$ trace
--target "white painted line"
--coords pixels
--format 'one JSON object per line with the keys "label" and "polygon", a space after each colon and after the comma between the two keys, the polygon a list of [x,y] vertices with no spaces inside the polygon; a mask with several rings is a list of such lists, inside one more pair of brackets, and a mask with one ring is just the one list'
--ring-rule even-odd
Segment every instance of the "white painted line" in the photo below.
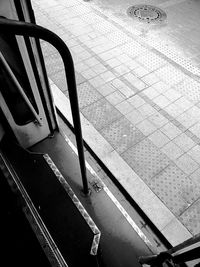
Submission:
{"label": "white painted line", "polygon": [[[170,226],[170,222],[175,221],[180,225],[180,222],[175,216],[164,204],[151,190],[137,174],[133,170],[120,156],[112,147],[99,133],[84,116],[80,113],[83,134],[83,138],[91,148],[98,156],[101,160],[132,198],[135,201],[161,233],[165,234],[168,226]],[[54,99],[56,106],[67,120],[72,123],[71,113],[69,100],[55,84],[52,84],[51,86]],[[183,231],[183,235],[174,233],[173,236],[169,234],[166,238],[172,245],[176,245],[182,242],[182,236],[188,236],[192,237],[191,233],[182,225],[180,232]]]}
{"label": "white painted line", "polygon": [[[152,244],[146,236],[137,225],[126,211],[115,197],[108,188],[105,184],[100,178],[88,162],[86,160],[86,167],[90,172],[93,176],[95,176],[99,181],[100,179],[102,186],[103,184],[103,189],[111,200],[115,205],[124,217],[126,220],[134,230],[144,242],[151,250],[151,251],[156,252],[155,249]],[[71,148],[75,153],[78,157],[78,153],[77,149],[71,141],[66,135],[63,131],[62,134],[65,140]]]}
{"label": "white painted line", "polygon": [[62,175],[58,169],[57,167],[49,156],[48,154],[44,154],[43,156],[47,163],[54,173],[58,180],[60,182],[70,198],[86,222],[93,233],[94,235],[92,244],[90,252],[91,255],[97,255],[101,234],[100,230],[98,228],[82,204],[79,200],[74,192],[66,180]]}

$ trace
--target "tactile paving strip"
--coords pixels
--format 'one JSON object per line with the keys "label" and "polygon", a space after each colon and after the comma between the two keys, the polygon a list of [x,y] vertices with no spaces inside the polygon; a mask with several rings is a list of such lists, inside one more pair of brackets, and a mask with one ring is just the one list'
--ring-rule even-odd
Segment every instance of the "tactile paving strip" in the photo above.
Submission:
{"label": "tactile paving strip", "polygon": [[149,51],[144,47],[142,46],[138,43],[132,40],[130,43],[127,43],[121,46],[121,48],[124,52],[125,53],[130,56],[134,58],[134,57],[145,54]]}
{"label": "tactile paving strip", "polygon": [[185,79],[175,87],[176,90],[187,97],[187,98],[195,103],[200,101],[200,83],[188,77],[189,78]]}
{"label": "tactile paving strip", "polygon": [[163,66],[167,63],[167,61],[153,53],[149,51],[148,52],[139,57],[136,58],[137,63],[138,62],[149,69],[149,70],[153,71]]}
{"label": "tactile paving strip", "polygon": [[116,121],[104,128],[100,131],[101,133],[104,137],[114,148],[118,153],[122,153],[129,148],[140,141],[146,137],[136,128],[125,118],[120,118],[120,119]]}
{"label": "tactile paving strip", "polygon": [[[177,52],[170,48],[166,46],[165,42],[159,41],[158,38],[150,38],[139,36],[140,34],[141,33],[131,26],[125,29],[124,24],[125,23],[120,20],[114,16],[110,19],[118,28],[118,29],[122,31],[128,33],[126,34],[133,36],[131,37],[137,41],[137,42],[143,44],[141,45],[148,44],[152,49],[152,47],[158,51],[163,54],[169,59],[170,59],[178,64],[183,68],[192,73],[199,76],[200,72],[199,68],[193,65],[186,59],[181,56],[178,55]],[[95,7],[96,12],[99,16],[103,17],[104,15],[101,9]]]}
{"label": "tactile paving strip", "polygon": [[65,95],[69,96],[68,95],[68,89],[67,82],[65,76],[65,71],[63,70],[60,71],[54,74],[50,75],[51,80],[55,83],[57,87],[65,93]]}
{"label": "tactile paving strip", "polygon": [[[65,70],[62,70],[60,71],[50,75],[49,76],[51,79],[57,86],[60,90],[64,92],[64,93],[68,98],[68,88],[66,78]],[[76,85],[79,85],[85,82],[85,78],[80,74],[76,72],[75,73]]]}
{"label": "tactile paving strip", "polygon": [[193,235],[198,234],[199,234],[200,224],[200,199],[197,201],[186,210],[180,217],[181,222],[182,222]]}
{"label": "tactile paving strip", "polygon": [[112,32],[117,30],[117,28],[108,22],[107,21],[103,21],[103,22],[98,23],[91,26],[93,27],[95,31],[98,31],[103,34],[108,34],[106,33]]}
{"label": "tactile paving strip", "polygon": [[108,125],[114,121],[120,118],[122,115],[119,111],[112,106],[109,102],[104,99],[100,99],[100,100],[82,109],[82,112],[85,117],[90,121],[97,130],[99,130],[104,127]]}
{"label": "tactile paving strip", "polygon": [[95,14],[90,12],[90,13],[85,14],[81,16],[81,19],[88,24],[90,24],[95,25],[93,24],[104,22],[104,19],[101,17]]}
{"label": "tactile paving strip", "polygon": [[114,31],[116,32],[111,32],[110,34],[106,35],[107,38],[114,42],[114,43],[119,45],[125,43],[130,42],[133,40],[125,34],[118,31]]}
{"label": "tactile paving strip", "polygon": [[75,73],[76,85],[78,85],[86,81],[86,80],[80,73],[76,72]]}
{"label": "tactile paving strip", "polygon": [[175,62],[181,67],[195,75],[200,75],[200,71],[198,67],[194,66],[188,59],[186,59],[179,55],[178,54],[176,50],[174,51],[173,49],[166,46],[165,42],[162,43],[162,41],[158,41],[158,38],[150,38],[147,40],[144,38],[140,37],[140,39],[144,41],[146,43],[147,41],[149,45],[153,47],[161,53],[165,55],[168,59],[170,59]]}
{"label": "tactile paving strip", "polygon": [[179,169],[175,164],[171,164],[160,173],[147,183],[152,190],[176,216],[180,215],[185,209],[199,197],[200,187],[196,184]]}
{"label": "tactile paving strip", "polygon": [[133,169],[145,182],[147,182],[153,177],[160,172],[170,164],[170,160],[162,153],[159,150],[153,143],[146,138],[146,139],[140,142],[129,149],[122,154],[121,155],[122,157]]}
{"label": "tactile paving strip", "polygon": [[64,69],[64,65],[60,55],[57,53],[50,55],[49,56],[45,58],[45,65],[47,70],[47,74],[50,75],[55,73]]}
{"label": "tactile paving strip", "polygon": [[70,7],[75,6],[79,4],[80,3],[75,0],[71,0],[69,1],[60,1],[62,6],[66,7]]}
{"label": "tactile paving strip", "polygon": [[68,7],[67,11],[71,14],[74,14],[74,16],[78,16],[86,14],[91,12],[90,8],[89,8],[82,4],[76,2],[74,6]]}
{"label": "tactile paving strip", "polygon": [[102,98],[101,94],[96,91],[89,83],[85,82],[77,86],[78,97],[79,101],[79,107],[82,108],[83,108],[93,103],[101,98]]}
{"label": "tactile paving strip", "polygon": [[173,85],[177,84],[187,78],[189,76],[187,76],[182,72],[176,68],[169,64],[167,64],[167,65],[161,68],[156,71],[157,76],[161,78],[166,84]]}
{"label": "tactile paving strip", "polygon": [[45,57],[53,54],[58,53],[57,49],[48,43],[44,41],[40,40],[40,44],[41,44],[42,51]]}

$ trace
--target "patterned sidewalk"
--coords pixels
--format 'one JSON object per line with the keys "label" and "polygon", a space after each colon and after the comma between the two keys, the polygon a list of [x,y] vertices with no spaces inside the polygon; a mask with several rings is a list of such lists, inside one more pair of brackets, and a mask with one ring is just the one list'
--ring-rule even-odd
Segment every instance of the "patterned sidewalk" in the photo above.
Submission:
{"label": "patterned sidewalk", "polygon": [[[85,140],[94,143],[93,149],[110,169],[124,187],[170,242],[174,245],[198,233],[200,228],[200,88],[200,81],[196,75],[200,71],[196,68],[194,73],[188,71],[195,69],[191,65],[187,69],[178,65],[155,49],[142,41],[118,19],[109,14],[106,14],[91,3],[80,0],[32,0],[37,23],[55,32],[65,41],[71,52],[75,63],[77,86],[81,113],[86,126],[91,125],[91,131],[95,130],[106,147],[98,153],[98,149],[103,149],[104,145],[97,143],[93,134]],[[42,45],[49,77],[53,84],[63,92],[67,99],[68,94],[64,76],[63,64],[55,49],[42,41]]]}

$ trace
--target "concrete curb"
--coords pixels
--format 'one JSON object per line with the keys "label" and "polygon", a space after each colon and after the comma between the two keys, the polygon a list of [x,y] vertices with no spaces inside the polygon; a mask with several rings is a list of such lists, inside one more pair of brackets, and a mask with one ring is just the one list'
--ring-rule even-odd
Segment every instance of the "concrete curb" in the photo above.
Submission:
{"label": "concrete curb", "polygon": [[[100,134],[81,113],[81,120],[84,140],[98,156],[129,194],[133,199],[140,207],[149,218],[152,222],[171,244],[173,246],[174,246],[193,236],[176,217],[150,189],[120,156],[113,148]],[[50,84],[54,100],[56,106],[66,119],[72,124],[72,120],[70,104],[69,100],[59,88],[50,80]]]}

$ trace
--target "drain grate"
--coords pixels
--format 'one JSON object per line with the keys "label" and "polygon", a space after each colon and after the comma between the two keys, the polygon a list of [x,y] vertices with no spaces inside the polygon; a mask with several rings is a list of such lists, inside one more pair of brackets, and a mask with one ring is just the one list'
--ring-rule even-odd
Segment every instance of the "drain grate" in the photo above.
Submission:
{"label": "drain grate", "polygon": [[159,23],[165,20],[167,16],[165,12],[159,8],[149,5],[135,5],[137,6],[132,6],[128,8],[127,13],[130,17],[133,17],[138,19],[141,21],[149,23]]}

